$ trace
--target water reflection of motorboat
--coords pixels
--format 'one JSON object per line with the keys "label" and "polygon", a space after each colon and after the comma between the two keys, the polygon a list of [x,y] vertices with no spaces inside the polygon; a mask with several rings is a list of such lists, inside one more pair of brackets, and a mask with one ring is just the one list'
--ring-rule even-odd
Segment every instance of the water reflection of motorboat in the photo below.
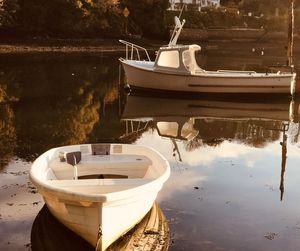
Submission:
{"label": "water reflection of motorboat", "polygon": [[[299,118],[299,100],[295,100],[288,98],[261,100],[233,100],[226,97],[221,97],[218,99],[193,99],[159,98],[145,96],[129,95],[122,115],[122,119],[126,124],[126,131],[124,136],[134,133],[141,133],[137,130],[137,126],[143,125],[143,130],[152,122],[159,135],[169,138],[182,140],[184,139],[189,141],[195,139],[199,134],[199,130],[205,132],[202,121],[215,121],[216,130],[218,126],[217,121],[223,121],[227,124],[231,122],[244,121],[256,121],[261,124],[264,121],[289,121],[298,122]],[[223,138],[221,131],[217,130],[210,134],[206,133],[199,137],[205,137],[208,141],[210,136],[214,139],[218,137]],[[201,127],[198,126],[202,123]]]}
{"label": "water reflection of motorboat", "polygon": [[[212,99],[182,99],[158,98],[143,96],[129,95],[122,115],[122,119],[126,124],[126,129],[124,137],[134,134],[138,134],[146,130],[149,123],[153,123],[159,135],[166,138],[170,138],[174,146],[173,150],[174,154],[178,156],[181,162],[181,156],[179,149],[175,140],[185,140],[190,141],[196,138],[199,133],[199,125],[195,129],[195,122],[202,120],[206,120],[211,119],[215,121],[221,120],[226,121],[254,120],[265,121],[294,121],[298,120],[299,110],[299,104],[293,100],[287,99],[259,100],[250,100],[246,101],[240,100],[229,100],[225,98],[216,100]],[[215,130],[212,136],[212,140],[218,137]],[[209,140],[210,134],[204,136]],[[224,136],[218,135],[222,138]]]}
{"label": "water reflection of motorboat", "polygon": [[[46,205],[45,205],[38,214],[34,221],[31,232],[31,245],[33,251],[54,251],[52,250],[61,251],[69,250],[78,251],[91,251],[96,249],[83,239],[67,228],[62,224],[51,214]],[[152,250],[154,251],[167,250],[169,243],[169,229],[168,222],[158,204],[156,202],[149,213],[144,217],[142,221],[129,232],[110,246],[107,250],[110,251],[116,250],[123,251],[130,251],[139,248],[142,250]]]}
{"label": "water reflection of motorboat", "polygon": [[[262,100],[245,100],[211,99],[186,99],[164,98],[158,98],[143,96],[129,95],[122,117],[123,120],[130,121],[153,121],[156,125],[166,125],[161,122],[173,123],[177,121],[178,125],[169,126],[170,132],[166,133],[166,127],[163,128],[165,133],[163,134],[175,135],[174,128],[177,128],[195,130],[190,126],[198,119],[205,119],[209,118],[213,119],[240,120],[249,120],[254,119],[263,120],[286,121],[298,121],[300,112],[299,107],[299,101],[286,98],[282,99]],[[195,133],[190,132],[195,136]]]}
{"label": "water reflection of motorboat", "polygon": [[191,140],[198,135],[198,130],[194,129],[194,122],[195,122],[193,118],[169,117],[165,117],[145,118],[127,118],[124,115],[122,119],[126,124],[126,129],[125,134],[121,136],[121,138],[128,137],[137,133],[141,133],[147,129],[150,123],[154,123],[155,128],[160,136],[174,139],[185,140]]}
{"label": "water reflection of motorboat", "polygon": [[194,130],[193,124],[194,126],[194,120],[193,118],[189,118],[188,120],[180,118],[173,119],[169,118],[167,119],[157,117],[153,119],[153,121],[156,127],[157,131],[160,136],[182,140],[188,140],[188,141],[193,139],[198,135],[199,131],[195,129]]}
{"label": "water reflection of motorboat", "polygon": [[[299,101],[286,98],[282,99],[260,100],[228,100],[227,98],[211,99],[186,99],[164,98],[157,98],[146,96],[129,95],[122,115],[122,119],[126,124],[126,130],[123,138],[133,134],[141,134],[152,123],[160,136],[171,139],[174,146],[173,152],[178,154],[179,160],[181,160],[181,156],[179,149],[175,140],[185,140],[190,141],[196,138],[200,134],[200,138],[206,142],[212,143],[218,138],[222,139],[229,136],[237,137],[241,140],[248,141],[252,139],[252,143],[257,145],[262,144],[274,136],[269,127],[274,127],[273,121],[277,121],[277,128],[284,121],[289,121],[298,122],[299,118]],[[239,121],[246,122],[244,130],[240,131],[230,130],[233,121],[235,123]],[[261,128],[261,132],[265,129],[264,133],[256,133],[257,127],[247,123],[247,121],[254,121],[259,125],[265,121],[266,125]],[[247,130],[252,130],[253,137],[247,137]],[[229,130],[226,132],[218,129],[225,126]],[[204,123],[209,120],[214,121],[214,125]],[[264,135],[264,139],[256,138],[260,135]]]}

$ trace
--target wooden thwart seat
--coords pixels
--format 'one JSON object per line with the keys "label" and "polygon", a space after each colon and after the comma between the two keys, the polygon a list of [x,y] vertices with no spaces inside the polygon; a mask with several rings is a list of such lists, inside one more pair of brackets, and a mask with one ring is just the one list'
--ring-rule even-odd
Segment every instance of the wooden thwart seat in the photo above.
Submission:
{"label": "wooden thwart seat", "polygon": [[81,193],[98,195],[96,194],[107,194],[120,191],[123,191],[127,189],[131,189],[148,183],[152,181],[152,179],[146,179],[138,178],[136,179],[87,179],[79,180],[81,179],[75,180],[47,180],[47,184],[67,191]]}
{"label": "wooden thwart seat", "polygon": [[136,179],[93,179],[63,180],[49,180],[46,182],[50,185],[54,185],[58,187],[79,186],[95,186],[99,185],[104,186],[133,185],[142,185],[150,182],[153,179],[146,179],[138,178]]}
{"label": "wooden thwart seat", "polygon": [[78,179],[128,179],[128,176],[126,175],[110,174],[94,174],[90,175],[83,175],[78,177]]}

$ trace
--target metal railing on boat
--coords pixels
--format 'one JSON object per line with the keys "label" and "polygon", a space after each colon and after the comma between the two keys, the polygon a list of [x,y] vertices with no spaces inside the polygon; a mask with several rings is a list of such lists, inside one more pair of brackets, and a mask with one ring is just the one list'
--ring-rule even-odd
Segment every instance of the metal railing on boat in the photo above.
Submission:
{"label": "metal railing on boat", "polygon": [[[148,61],[151,61],[150,57],[147,50],[143,47],[140,46],[124,40],[120,40],[118,41],[126,46],[126,59],[129,60],[127,59],[133,60],[134,58],[134,53],[135,51],[138,60],[141,60],[140,51],[140,50],[144,52],[146,56]],[[130,57],[129,56],[130,53]],[[129,51],[130,49],[130,52]]]}
{"label": "metal railing on boat", "polygon": [[146,130],[150,121],[140,121],[136,120],[124,119],[126,127],[126,131],[125,134],[120,137],[121,138],[129,137],[129,136],[140,133]]}

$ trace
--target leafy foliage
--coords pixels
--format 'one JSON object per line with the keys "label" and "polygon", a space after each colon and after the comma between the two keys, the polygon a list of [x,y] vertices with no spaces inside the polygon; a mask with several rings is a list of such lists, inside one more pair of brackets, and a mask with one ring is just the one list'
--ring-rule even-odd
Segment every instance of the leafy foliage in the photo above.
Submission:
{"label": "leafy foliage", "polygon": [[[118,36],[125,32],[125,23],[129,20],[128,24],[132,27],[136,26],[135,31],[140,31],[150,36],[157,36],[161,35],[165,32],[164,19],[164,14],[169,2],[168,0],[143,0],[139,1],[129,0],[121,0],[120,5],[118,0],[24,0],[0,0],[0,27],[2,31],[8,29],[13,29],[20,33],[29,35],[66,36],[76,36],[80,37],[89,36],[97,36],[106,37]],[[126,5],[130,11],[130,15],[127,21],[122,12]]]}
{"label": "leafy foliage", "polygon": [[19,9],[19,7],[18,0],[0,0],[0,24],[1,26],[10,27],[15,25],[16,23],[16,14]]}
{"label": "leafy foliage", "polygon": [[[39,35],[57,37],[119,37],[126,32],[153,38],[161,38],[168,35],[168,27],[173,24],[173,19],[174,13],[172,13],[172,21],[169,20],[169,15],[166,10],[169,5],[169,0],[55,0],[0,0],[0,27],[1,35],[10,34],[16,34],[30,36]],[[186,27],[196,28],[217,27],[242,27],[246,22],[248,27],[258,27],[263,26],[274,27],[274,29],[280,29],[285,25],[291,0],[221,0],[221,4],[226,7],[221,8],[222,11],[212,11],[208,9],[207,13],[191,12],[183,12],[187,20]],[[255,21],[254,18],[245,21],[243,17],[247,12],[253,12],[255,16],[264,13],[264,20]],[[123,14],[125,7],[129,10],[129,16],[125,17]],[[300,0],[294,0],[296,7],[300,5]],[[236,13],[239,8],[241,15]],[[266,23],[262,25],[260,21],[265,21]],[[296,15],[296,20],[300,19]]]}
{"label": "leafy foliage", "polygon": [[124,18],[118,6],[118,1],[114,0],[28,0],[2,0],[0,3],[0,28],[5,29],[12,28],[22,33],[56,36],[104,36],[113,33],[119,34],[123,28]]}
{"label": "leafy foliage", "polygon": [[142,32],[145,36],[156,37],[160,36],[166,33],[165,24],[165,11],[169,5],[169,0],[138,0],[140,1],[132,0],[121,0],[120,3],[121,8],[124,9],[126,6],[130,12],[129,18],[136,24],[140,26]]}
{"label": "leafy foliage", "polygon": [[82,10],[76,5],[76,1],[74,0],[67,1],[63,0],[23,0],[18,2],[20,7],[17,15],[18,19],[18,24],[21,29],[31,32],[59,34],[65,32],[69,33],[77,30],[79,25],[79,21],[82,15]]}

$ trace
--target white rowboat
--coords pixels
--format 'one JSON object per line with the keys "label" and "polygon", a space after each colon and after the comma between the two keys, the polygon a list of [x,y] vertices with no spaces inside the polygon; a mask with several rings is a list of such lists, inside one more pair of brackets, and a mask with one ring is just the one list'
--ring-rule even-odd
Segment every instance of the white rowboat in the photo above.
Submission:
{"label": "white rowboat", "polygon": [[30,175],[31,180],[43,197],[51,213],[63,224],[101,251],[106,249],[112,243],[138,223],[147,213],[151,208],[160,190],[170,174],[170,169],[168,161],[156,151],[150,148],[142,146],[119,144],[87,144],[60,147],[49,150],[36,159],[31,168]]}

